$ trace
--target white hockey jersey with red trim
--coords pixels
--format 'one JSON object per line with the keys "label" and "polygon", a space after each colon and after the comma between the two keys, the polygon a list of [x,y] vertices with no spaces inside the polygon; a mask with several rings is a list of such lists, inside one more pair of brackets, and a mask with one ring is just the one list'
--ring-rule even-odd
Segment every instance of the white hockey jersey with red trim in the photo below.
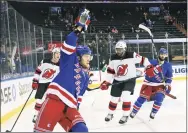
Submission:
{"label": "white hockey jersey with red trim", "polygon": [[119,55],[112,55],[111,60],[107,68],[107,74],[104,80],[105,80],[110,83],[112,83],[114,79],[118,81],[122,81],[128,79],[133,78],[137,76],[137,73],[135,64],[137,64],[139,63],[145,66],[148,66],[150,63],[147,58],[143,57],[138,54],[134,52],[126,52],[124,56],[122,57],[117,56]]}
{"label": "white hockey jersey with red trim", "polygon": [[34,78],[33,80],[38,81],[40,83],[48,83],[52,81],[57,75],[59,72],[59,61],[58,63],[54,63],[50,60],[52,59],[45,59],[43,60],[42,60],[40,64],[35,71]]}

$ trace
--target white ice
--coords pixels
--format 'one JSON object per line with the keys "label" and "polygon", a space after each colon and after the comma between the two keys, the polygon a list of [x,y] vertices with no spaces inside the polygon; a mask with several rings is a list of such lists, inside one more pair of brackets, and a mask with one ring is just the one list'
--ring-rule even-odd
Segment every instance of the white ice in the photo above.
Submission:
{"label": "white ice", "polygon": [[[120,102],[116,111],[114,115],[114,119],[107,123],[104,120],[104,119],[108,112],[108,105],[110,98],[110,91],[106,91],[96,90],[91,92],[87,92],[84,97],[83,102],[80,108],[81,113],[86,122],[90,132],[148,132],[186,132],[186,91],[187,87],[186,80],[182,81],[173,81],[171,94],[174,94],[178,98],[175,100],[170,98],[166,96],[162,106],[159,111],[154,120],[149,120],[149,116],[152,106],[153,102],[148,102],[143,105],[139,112],[134,119],[129,118],[129,120],[125,125],[120,125],[118,122],[122,115],[121,107],[122,103]],[[34,126],[32,122],[33,114],[34,103],[26,108],[22,113],[19,119],[12,132],[32,132]],[[18,115],[17,114],[5,123],[6,124],[1,125],[1,131],[4,132],[8,129],[10,130]],[[134,103],[138,96],[141,85],[137,83],[134,96],[132,98],[132,102]],[[64,132],[64,130],[57,124],[55,128],[54,127],[54,132]]]}

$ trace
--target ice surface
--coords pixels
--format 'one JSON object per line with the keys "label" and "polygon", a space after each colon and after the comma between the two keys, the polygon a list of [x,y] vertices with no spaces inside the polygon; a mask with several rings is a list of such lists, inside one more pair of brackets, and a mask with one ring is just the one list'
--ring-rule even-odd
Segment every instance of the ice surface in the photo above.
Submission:
{"label": "ice surface", "polygon": [[[121,117],[122,117],[122,113],[121,109],[122,103],[120,102],[116,111],[114,115],[114,119],[107,123],[104,120],[104,119],[108,112],[108,105],[110,98],[110,91],[105,91],[97,90],[86,93],[83,100],[83,103],[81,104],[80,111],[82,115],[86,122],[90,132],[148,132],[185,132],[186,130],[186,87],[186,80],[182,81],[173,81],[171,94],[173,94],[178,97],[176,100],[166,97],[161,108],[160,109],[154,120],[149,120],[149,116],[152,106],[153,102],[148,102],[144,104],[137,115],[134,119],[129,118],[129,121],[125,124],[121,126],[118,122]],[[33,125],[32,121],[34,110],[34,103],[28,107],[23,111],[21,116],[14,128],[12,132],[32,132],[34,124]],[[4,132],[8,129],[10,130],[18,114],[17,114],[1,126],[1,131]],[[132,98],[133,103],[138,97],[141,84],[137,84],[136,87],[134,96]],[[63,132],[63,130],[58,123],[54,129],[54,132]]]}

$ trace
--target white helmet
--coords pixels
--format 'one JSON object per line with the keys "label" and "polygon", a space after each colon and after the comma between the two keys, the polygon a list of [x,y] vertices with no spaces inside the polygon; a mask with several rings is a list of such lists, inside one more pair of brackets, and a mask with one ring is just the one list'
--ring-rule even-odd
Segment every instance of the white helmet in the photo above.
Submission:
{"label": "white helmet", "polygon": [[127,45],[125,41],[123,40],[121,40],[117,42],[115,48],[123,48],[123,49],[127,48]]}
{"label": "white helmet", "polygon": [[55,52],[60,53],[60,48],[54,48],[52,51],[52,53],[57,53]]}

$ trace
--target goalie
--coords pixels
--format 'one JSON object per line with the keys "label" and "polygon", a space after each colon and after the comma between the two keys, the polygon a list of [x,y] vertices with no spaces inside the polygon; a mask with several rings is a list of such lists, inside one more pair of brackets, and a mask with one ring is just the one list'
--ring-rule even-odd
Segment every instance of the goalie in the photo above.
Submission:
{"label": "goalie", "polygon": [[136,72],[136,68],[135,64],[141,63],[139,64],[146,66],[150,65],[150,64],[147,58],[143,57],[138,54],[134,52],[128,52],[126,42],[122,40],[121,40],[119,41],[118,41],[115,47],[115,50],[116,54],[112,55],[111,60],[107,68],[107,75],[105,79],[100,86],[100,89],[105,90],[107,90],[109,85],[113,82],[114,83],[120,82],[129,79],[128,81],[114,85],[112,85],[111,92],[111,99],[109,103],[109,112],[107,116],[105,117],[105,121],[110,121],[113,117],[114,112],[116,109],[120,96],[123,103],[122,105],[123,115],[119,122],[120,124],[124,124],[128,119],[129,113],[130,115],[131,101],[131,95],[133,95],[136,81]]}

